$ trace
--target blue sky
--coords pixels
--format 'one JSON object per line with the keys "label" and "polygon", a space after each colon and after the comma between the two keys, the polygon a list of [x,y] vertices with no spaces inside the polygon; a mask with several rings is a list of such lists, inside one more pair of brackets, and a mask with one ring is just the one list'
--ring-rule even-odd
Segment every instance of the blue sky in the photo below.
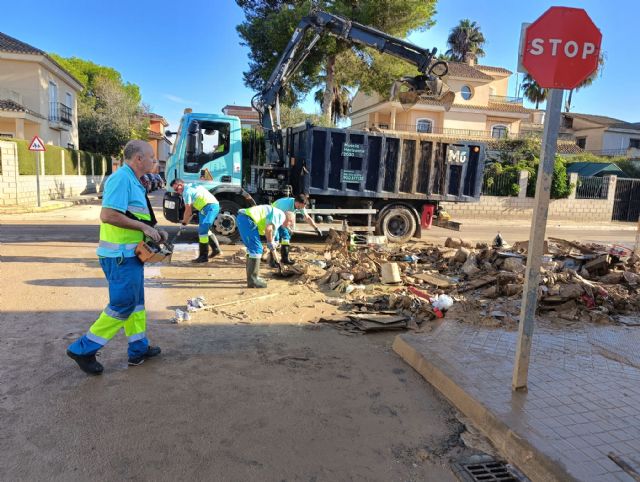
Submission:
{"label": "blue sky", "polygon": [[[69,0],[45,1],[23,0],[2,3],[2,18],[14,20],[0,22],[0,30],[43,50],[66,56],[76,56],[113,67],[121,72],[125,80],[139,85],[145,102],[157,113],[166,117],[174,126],[186,106],[205,112],[219,112],[225,104],[248,105],[253,93],[242,84],[242,72],[246,69],[248,50],[240,44],[235,28],[243,19],[242,10],[231,0],[193,0],[186,2],[135,0]],[[606,64],[602,74],[593,85],[574,95],[572,111],[604,115],[640,123],[640,91],[637,87],[640,67],[634,55],[637,20],[640,16],[640,3],[636,0],[566,0],[562,3],[540,0],[516,1],[440,0],[437,6],[436,25],[427,31],[412,33],[410,40],[426,48],[436,47],[443,52],[449,30],[465,17],[478,22],[486,38],[484,64],[506,67],[516,73],[517,53],[521,23],[534,21],[552,4],[585,8],[602,33]],[[515,73],[510,80],[510,95],[515,95]],[[309,101],[302,106],[308,111],[317,110],[316,106]]]}

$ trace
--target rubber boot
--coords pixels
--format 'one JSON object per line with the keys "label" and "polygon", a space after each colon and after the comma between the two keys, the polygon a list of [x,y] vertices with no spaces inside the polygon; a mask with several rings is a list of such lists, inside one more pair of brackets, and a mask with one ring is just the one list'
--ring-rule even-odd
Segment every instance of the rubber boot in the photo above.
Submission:
{"label": "rubber boot", "polygon": [[192,260],[193,263],[206,263],[208,260],[208,243],[199,243],[199,256],[195,259]]}
{"label": "rubber boot", "polygon": [[266,288],[268,283],[264,280],[259,277],[260,259],[258,258],[247,258],[247,286],[250,288]]}
{"label": "rubber boot", "polygon": [[212,251],[208,258],[212,258],[220,254],[221,252],[220,246],[215,234],[211,233],[209,235],[209,243],[208,243],[211,248]]}
{"label": "rubber boot", "polygon": [[268,259],[269,267],[272,268],[276,268],[278,267],[276,263],[276,261],[271,251],[268,255]]}
{"label": "rubber boot", "polygon": [[281,259],[282,263],[289,265],[291,265],[295,264],[295,261],[291,260],[289,256],[290,250],[290,246],[288,245],[281,245],[281,250],[280,248],[281,254]]}

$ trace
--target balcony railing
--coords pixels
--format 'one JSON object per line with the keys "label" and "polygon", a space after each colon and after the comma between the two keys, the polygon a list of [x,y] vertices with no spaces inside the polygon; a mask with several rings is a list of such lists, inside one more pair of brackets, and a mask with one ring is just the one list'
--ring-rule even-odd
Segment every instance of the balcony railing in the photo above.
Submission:
{"label": "balcony railing", "polygon": [[522,105],[523,103],[523,98],[521,97],[497,96],[499,95],[489,95],[489,103],[511,104],[515,104]]}
{"label": "balcony railing", "polygon": [[70,125],[72,124],[72,109],[64,104],[56,102],[50,102],[49,117],[49,121],[60,122]]}
{"label": "balcony railing", "polygon": [[[390,123],[381,123],[375,124],[371,123],[367,126],[366,123],[353,124],[350,128],[356,130],[368,128],[372,130],[380,129],[381,130],[390,130],[419,133],[420,134],[428,134],[450,136],[459,138],[484,139],[514,138],[518,138],[519,134],[504,133],[504,131],[496,131],[494,135],[491,131],[481,130],[433,127],[423,130],[425,125],[405,124],[395,124],[395,128],[392,129]],[[419,126],[421,129],[417,130]]]}

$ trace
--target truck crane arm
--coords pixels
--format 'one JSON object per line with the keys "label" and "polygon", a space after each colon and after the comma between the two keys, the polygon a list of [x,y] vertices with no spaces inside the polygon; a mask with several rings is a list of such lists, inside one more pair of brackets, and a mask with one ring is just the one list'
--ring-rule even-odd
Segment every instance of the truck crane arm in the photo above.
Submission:
{"label": "truck crane arm", "polygon": [[[405,103],[415,102],[420,97],[428,97],[443,100],[446,107],[450,107],[454,95],[443,83],[441,79],[449,70],[445,61],[434,61],[436,47],[429,51],[380,31],[323,11],[315,11],[300,21],[263,90],[253,98],[252,105],[260,114],[261,125],[272,144],[278,144],[275,133],[280,128],[279,109],[279,98],[280,92],[310,53],[323,34],[327,33],[350,43],[371,47],[382,53],[387,53],[411,63],[422,73],[415,77],[405,77],[395,82],[392,91],[392,98],[399,98]],[[302,42],[308,30],[314,30],[315,34],[306,47],[302,48]],[[274,145],[276,151],[279,152],[278,146]]]}

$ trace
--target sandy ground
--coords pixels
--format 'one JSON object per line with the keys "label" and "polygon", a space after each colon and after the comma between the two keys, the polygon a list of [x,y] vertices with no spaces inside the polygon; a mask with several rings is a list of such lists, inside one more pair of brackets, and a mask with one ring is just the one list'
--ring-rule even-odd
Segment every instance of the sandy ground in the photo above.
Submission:
{"label": "sandy ground", "polygon": [[[182,245],[172,266],[147,268],[146,294],[150,320],[148,330],[152,342],[164,348],[162,356],[139,367],[127,368],[124,336],[120,333],[104,350],[99,360],[106,366],[101,377],[86,377],[64,353],[66,346],[85,331],[107,301],[106,285],[94,254],[95,244],[62,242],[32,243],[22,241],[1,244],[3,285],[0,307],[0,480],[425,480],[440,481],[455,480],[446,461],[457,453],[461,428],[450,405],[391,351],[392,335],[348,337],[327,326],[311,324],[307,321],[336,308],[321,301],[325,296],[285,281],[271,280],[268,292],[279,296],[255,301],[250,297],[265,295],[267,290],[249,290],[244,287],[244,266],[218,261],[202,268],[188,264],[196,245]],[[244,301],[213,312],[197,312],[189,324],[170,324],[171,311],[196,295],[204,295],[209,302]],[[223,248],[227,255],[238,250],[232,246]]]}
{"label": "sandy ground", "polygon": [[[95,256],[99,205],[88,205],[44,213],[0,216],[0,269],[4,280],[0,301],[0,480],[321,480],[440,481],[456,480],[448,467],[448,459],[470,451],[460,447],[461,426],[452,407],[390,350],[393,335],[346,336],[328,326],[308,323],[337,309],[315,290],[283,280],[270,280],[268,291],[246,289],[244,266],[222,258],[205,266],[193,266],[187,261],[195,256],[196,244],[180,244],[170,266],[147,268],[146,291],[150,339],[163,348],[162,356],[133,369],[126,366],[126,341],[121,333],[106,348],[99,359],[106,367],[102,377],[86,377],[64,353],[66,346],[85,331],[107,302],[106,283]],[[628,224],[592,226],[566,223],[549,226],[549,235],[588,241],[632,243],[636,227]],[[491,241],[498,230],[496,222],[470,221],[459,234],[437,228],[425,232],[422,240],[438,242],[453,234],[472,241]],[[213,312],[194,313],[191,322],[177,325],[169,322],[175,308],[184,306],[187,298],[202,295],[211,303],[231,303]],[[499,229],[509,242],[528,238],[528,223],[501,223]],[[189,230],[182,241],[194,243],[195,229]],[[224,246],[224,255],[232,255],[239,246]],[[309,236],[305,248],[319,248]],[[276,297],[252,299],[274,292]]]}

